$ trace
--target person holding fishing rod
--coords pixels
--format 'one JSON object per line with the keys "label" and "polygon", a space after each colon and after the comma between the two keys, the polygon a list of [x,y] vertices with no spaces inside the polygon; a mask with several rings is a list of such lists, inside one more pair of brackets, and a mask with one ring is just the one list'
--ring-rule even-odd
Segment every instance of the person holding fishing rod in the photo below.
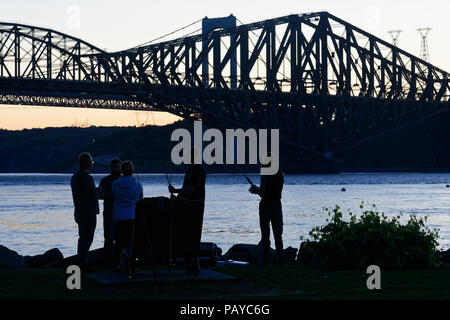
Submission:
{"label": "person holding fishing rod", "polygon": [[[129,161],[124,161],[121,166],[121,169],[123,176],[114,181],[112,188],[112,195],[114,199],[113,215],[115,226],[115,251],[114,249],[116,263],[120,262],[120,257],[124,250],[129,257],[131,254],[132,241],[135,215],[135,206],[137,202],[143,198],[143,186],[135,176],[133,171],[135,171],[133,162]],[[122,269],[122,265],[118,265],[116,269]]]}
{"label": "person holding fishing rod", "polygon": [[[185,211],[183,215],[187,217],[189,225],[183,230],[179,230],[186,234],[178,236],[184,237],[187,241],[192,240],[192,243],[189,243],[192,248],[187,254],[186,259],[186,265],[188,274],[197,275],[200,271],[199,254],[204,210],[205,198],[205,190],[206,174],[202,164],[195,164],[195,160],[198,155],[198,152],[193,146],[190,151],[191,153],[191,157],[190,165],[185,175],[182,188],[180,189],[175,188],[170,182],[168,188],[171,195],[179,194],[174,200],[179,200],[176,210],[181,210]],[[191,258],[195,261],[192,263]]]}
{"label": "person holding fishing rod", "polygon": [[270,224],[272,225],[273,237],[274,235],[277,258],[275,264],[284,265],[282,232],[283,234],[283,220],[281,199],[284,182],[284,175],[279,169],[275,175],[261,175],[260,182],[260,187],[254,185],[248,177],[244,175],[251,185],[249,192],[260,196],[261,198],[259,205],[259,218],[261,233],[261,243],[263,250],[263,262],[265,265],[269,263],[270,240]]}

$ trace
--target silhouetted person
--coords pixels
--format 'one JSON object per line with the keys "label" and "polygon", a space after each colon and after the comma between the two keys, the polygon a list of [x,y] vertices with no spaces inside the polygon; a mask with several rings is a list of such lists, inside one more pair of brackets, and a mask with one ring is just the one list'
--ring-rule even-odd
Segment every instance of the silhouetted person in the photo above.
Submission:
{"label": "silhouetted person", "polygon": [[[183,200],[187,201],[185,209],[187,211],[185,214],[193,216],[198,216],[202,218],[198,225],[194,224],[195,225],[193,230],[188,230],[188,232],[198,233],[200,235],[200,239],[195,238],[195,247],[192,252],[192,256],[186,256],[186,264],[188,273],[196,275],[200,272],[199,254],[201,237],[201,229],[203,220],[205,197],[205,190],[206,174],[201,164],[195,164],[194,160],[198,155],[196,148],[191,148],[191,163],[185,175],[182,188],[178,189],[174,188],[170,183],[169,188],[169,192],[172,194],[179,194],[178,198],[183,201]],[[193,264],[190,258],[193,258],[194,262]]]}
{"label": "silhouetted person", "polygon": [[112,186],[112,192],[114,199],[113,215],[115,226],[115,263],[120,263],[120,256],[125,249],[128,255],[131,245],[135,215],[135,206],[138,201],[143,198],[143,188],[141,184],[134,175],[134,164],[130,161],[126,161],[121,164],[121,169],[123,176],[116,180]]}
{"label": "silhouetted person", "polygon": [[104,200],[103,216],[104,238],[105,266],[110,267],[113,263],[114,251],[114,223],[113,214],[114,200],[112,192],[112,186],[114,182],[121,177],[121,170],[122,160],[116,158],[111,161],[110,166],[110,174],[101,180],[100,184],[99,193],[99,198]]}
{"label": "silhouetted person", "polygon": [[269,259],[270,241],[270,225],[271,223],[275,242],[277,257],[277,263],[282,264],[284,263],[283,252],[283,240],[282,242],[283,225],[282,206],[281,201],[284,182],[284,174],[279,170],[275,175],[262,175],[260,187],[253,185],[249,190],[250,193],[259,195],[261,198],[259,205],[259,211],[261,235],[261,243],[263,250],[263,260],[264,264],[267,264]]}
{"label": "silhouetted person", "polygon": [[71,186],[75,210],[74,214],[76,223],[78,224],[79,236],[77,252],[79,265],[82,270],[85,271],[90,269],[88,265],[88,255],[90,247],[93,241],[96,225],[96,217],[99,212],[99,205],[98,196],[94,180],[88,172],[92,170],[94,162],[91,155],[88,153],[81,153],[78,158],[79,170],[71,177]]}

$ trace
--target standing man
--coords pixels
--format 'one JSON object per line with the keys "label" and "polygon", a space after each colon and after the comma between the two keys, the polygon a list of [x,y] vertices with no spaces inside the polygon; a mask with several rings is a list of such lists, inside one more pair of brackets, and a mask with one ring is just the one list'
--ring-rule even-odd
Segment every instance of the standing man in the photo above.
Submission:
{"label": "standing man", "polygon": [[71,186],[75,210],[74,214],[76,223],[78,224],[79,234],[78,247],[77,251],[79,267],[84,271],[90,270],[88,263],[88,255],[90,247],[93,241],[96,225],[96,217],[99,212],[99,207],[98,196],[94,180],[88,172],[92,170],[94,162],[92,157],[89,153],[85,152],[78,156],[79,169],[72,177],[71,182]]}
{"label": "standing man", "polygon": [[114,182],[121,177],[121,170],[122,160],[116,158],[111,161],[110,166],[110,174],[101,180],[100,184],[99,193],[99,198],[104,200],[103,218],[104,234],[104,243],[105,265],[107,267],[113,267],[114,245],[114,221],[113,216],[114,198],[112,192],[112,186]]}
{"label": "standing man", "polygon": [[283,227],[282,206],[281,201],[284,182],[284,175],[280,170],[274,175],[262,175],[260,187],[253,185],[249,190],[250,193],[259,195],[261,198],[259,205],[259,213],[261,233],[261,242],[263,250],[263,263],[267,264],[269,259],[270,241],[270,224],[272,224],[272,229],[275,241],[277,257],[276,263],[281,265],[284,263],[283,250],[283,243],[282,239]]}

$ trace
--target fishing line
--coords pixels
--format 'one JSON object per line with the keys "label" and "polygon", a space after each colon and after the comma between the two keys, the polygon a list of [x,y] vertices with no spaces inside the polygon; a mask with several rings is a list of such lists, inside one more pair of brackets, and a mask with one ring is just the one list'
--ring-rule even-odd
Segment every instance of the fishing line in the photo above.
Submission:
{"label": "fishing line", "polygon": [[131,144],[132,150],[134,161],[135,172],[139,183],[140,183],[140,178],[139,173],[137,169],[136,158],[137,160],[134,146],[134,142],[133,135],[131,135]]}
{"label": "fishing line", "polygon": [[251,180],[245,173],[242,168],[238,165],[236,164],[235,166],[238,168],[241,173],[246,179],[251,186],[255,186],[255,185]]}

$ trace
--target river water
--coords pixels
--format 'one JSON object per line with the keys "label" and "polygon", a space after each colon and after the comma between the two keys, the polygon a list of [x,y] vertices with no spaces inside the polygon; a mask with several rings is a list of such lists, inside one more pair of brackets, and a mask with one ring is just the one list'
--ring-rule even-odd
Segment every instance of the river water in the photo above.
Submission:
{"label": "river water", "polygon": [[[450,183],[450,174],[392,173],[376,174],[302,175],[286,175],[283,195],[284,237],[285,246],[299,247],[301,236],[307,237],[309,232],[313,227],[325,224],[327,215],[322,208],[338,205],[345,210],[350,209],[355,213],[360,212],[359,206],[362,201],[368,204],[376,204],[378,209],[390,217],[400,213],[405,215],[401,221],[406,221],[411,213],[420,216],[429,215],[429,226],[440,229],[440,248],[450,248],[450,188],[445,187]],[[73,216],[73,206],[70,187],[70,175],[36,174],[0,174],[0,244],[25,255],[39,254],[53,248],[59,248],[65,256],[75,254],[77,241],[77,228]],[[248,193],[249,185],[241,175],[207,175],[205,214],[202,238],[202,242],[215,242],[225,251],[235,244],[241,243],[256,244],[260,241],[258,218],[258,198]],[[166,175],[149,174],[140,176],[144,189],[144,197],[168,196]],[[92,248],[102,247],[103,237],[102,216],[99,215],[96,233]],[[172,182],[176,187],[182,184],[183,175],[171,175]],[[94,175],[95,182],[99,183],[103,175]],[[259,176],[249,176],[253,181],[258,182]],[[342,187],[348,191],[341,192]]]}

